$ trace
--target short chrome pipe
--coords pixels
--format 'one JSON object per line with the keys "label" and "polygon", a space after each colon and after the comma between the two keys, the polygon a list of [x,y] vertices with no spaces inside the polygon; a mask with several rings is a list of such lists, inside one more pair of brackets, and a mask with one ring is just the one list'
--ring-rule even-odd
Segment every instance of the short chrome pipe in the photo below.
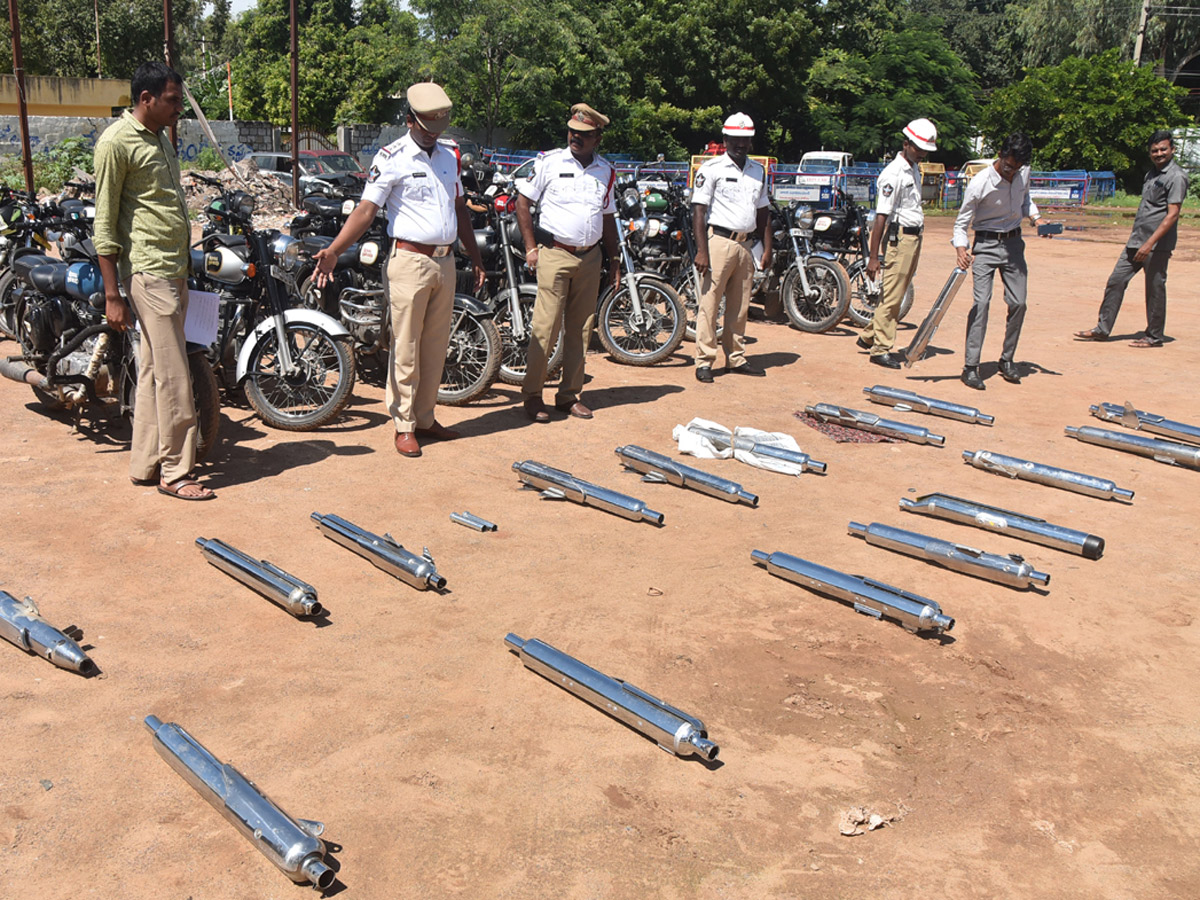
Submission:
{"label": "short chrome pipe", "polygon": [[462,512],[453,512],[449,515],[451,521],[480,532],[494,532],[498,530],[498,525],[475,515],[467,511]]}
{"label": "short chrome pipe", "polygon": [[30,597],[18,600],[6,591],[0,590],[0,637],[22,649],[40,656],[58,667],[89,676],[97,671],[95,664],[84,652],[74,638],[81,637],[81,632],[71,625],[64,631],[51,626],[41,615],[36,605]]}
{"label": "short chrome pipe", "polygon": [[1128,401],[1124,406],[1108,403],[1090,406],[1090,411],[1092,415],[1105,421],[1119,424],[1129,429],[1157,434],[1170,439],[1192,443],[1200,444],[1200,426],[1191,425],[1167,419],[1162,416],[1135,409]]}
{"label": "short chrome pipe", "polygon": [[1131,502],[1135,496],[1133,491],[1117,487],[1113,481],[1057,467],[983,450],[975,451],[963,451],[963,460],[974,468],[1020,480],[1050,486],[1101,499]]}
{"label": "short chrome pipe", "polygon": [[720,747],[709,739],[703,722],[626,682],[610,677],[537,639],[523,639],[510,632],[504,641],[521,659],[525,666],[655,741],[662,749],[682,757],[696,755],[705,760],[714,760],[718,755]]}
{"label": "short chrome pipe", "polygon": [[926,428],[896,421],[884,419],[875,414],[830,404],[821,403],[814,406],[806,406],[806,412],[824,422],[836,424],[849,428],[882,435],[918,444],[929,444],[940,447],[945,444],[945,437],[931,432]]}
{"label": "short chrome pipe", "polygon": [[899,502],[900,508],[905,511],[977,527],[1078,555],[1094,560],[1101,558],[1105,543],[1101,537],[1050,523],[1043,519],[935,492],[915,499],[902,498]]}
{"label": "short chrome pipe", "polygon": [[849,534],[862,538],[870,545],[886,549],[929,562],[947,569],[1015,588],[1025,589],[1035,585],[1043,587],[1049,585],[1050,575],[1037,571],[1018,554],[1004,556],[879,523],[863,524],[851,521],[848,526]]}
{"label": "short chrome pipe", "polygon": [[751,559],[772,574],[819,593],[831,596],[851,604],[856,611],[875,618],[889,618],[911,632],[930,631],[940,633],[951,630],[954,625],[954,619],[943,614],[939,605],[934,601],[881,582],[835,570],[783,552],[768,553],[760,550],[752,550]]}
{"label": "short chrome pipe", "polygon": [[406,549],[389,534],[381,536],[366,531],[336,515],[313,512],[310,517],[325,536],[361,556],[382,570],[421,591],[430,588],[441,591],[446,585],[446,579],[438,573],[433,559],[426,548],[420,557]]}
{"label": "short chrome pipe", "polygon": [[669,457],[635,445],[616,447],[615,452],[624,467],[644,474],[642,480],[648,482],[668,483],[676,486],[691,489],[733,503],[742,503],[755,508],[758,503],[758,496],[744,490],[740,484],[713,475],[697,468],[685,465]]}
{"label": "short chrome pipe", "polygon": [[924,396],[905,390],[879,385],[868,388],[864,387],[863,391],[872,402],[878,403],[900,411],[927,414],[973,424],[979,424],[991,426],[994,422],[994,417],[982,413],[976,408]]}
{"label": "short chrome pipe", "polygon": [[196,539],[196,543],[209,563],[259,593],[297,617],[322,615],[325,611],[318,601],[316,589],[265,560],[257,560],[218,539],[206,539],[201,537]]}
{"label": "short chrome pipe", "polygon": [[563,499],[609,512],[633,521],[643,521],[658,525],[663,525],[664,515],[647,507],[643,501],[577,478],[569,473],[532,460],[514,462],[512,467],[523,484],[539,490],[544,499]]}
{"label": "short chrome pipe", "polygon": [[1068,426],[1064,429],[1066,435],[1086,443],[1139,455],[1170,465],[1176,465],[1200,470],[1200,447],[1173,441],[1164,440],[1131,433],[1114,431],[1087,426],[1077,427]]}
{"label": "short chrome pipe", "polygon": [[811,471],[824,475],[827,467],[826,463],[813,459],[807,454],[756,441],[744,435],[737,435],[718,429],[711,429],[696,425],[689,425],[686,430],[708,440],[719,450],[736,450],[755,454],[761,457],[775,459],[792,464],[800,468],[802,472]]}
{"label": "short chrome pipe", "polygon": [[335,874],[323,861],[327,848],[319,838],[325,827],[319,822],[292,818],[233,767],[223,763],[179,725],[162,721],[152,714],[143,721],[154,736],[154,748],[166,762],[267,858],[294,882],[307,883],[323,891],[333,885]]}

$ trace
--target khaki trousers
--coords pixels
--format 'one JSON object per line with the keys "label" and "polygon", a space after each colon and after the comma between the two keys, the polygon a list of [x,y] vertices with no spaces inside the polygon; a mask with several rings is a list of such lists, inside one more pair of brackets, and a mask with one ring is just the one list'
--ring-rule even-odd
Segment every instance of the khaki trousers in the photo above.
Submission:
{"label": "khaki trousers", "polygon": [[139,273],[132,276],[128,289],[133,310],[139,324],[141,337],[138,346],[138,375],[131,447],[130,476],[139,480],[159,478],[166,484],[187,476],[195,465],[198,428],[184,334],[188,292],[185,279],[165,279]]}
{"label": "khaki trousers", "polygon": [[887,243],[882,268],[882,298],[871,323],[863,330],[861,336],[864,340],[873,342],[871,356],[887,354],[894,346],[900,308],[905,294],[913,278],[919,258],[922,236],[900,233],[896,244]]}
{"label": "khaki trousers", "polygon": [[708,242],[710,265],[702,280],[698,311],[695,342],[696,350],[695,363],[697,367],[711,367],[717,356],[716,322],[721,296],[725,297],[725,320],[721,340],[728,369],[734,369],[744,364],[745,332],[754,273],[754,265],[749,242],[740,243],[717,235],[710,235]]}
{"label": "khaki trousers", "polygon": [[435,258],[397,248],[388,261],[386,285],[391,314],[392,344],[386,393],[386,402],[397,432],[412,432],[417,428],[430,428],[435,421],[435,407],[445,363],[453,311],[453,300],[456,281],[453,255]]}
{"label": "khaki trousers", "polygon": [[540,245],[537,270],[538,289],[532,320],[525,375],[522,385],[522,396],[540,396],[546,379],[548,356],[557,339],[561,327],[563,335],[563,373],[554,403],[564,405],[576,402],[584,384],[586,351],[593,330],[601,277],[601,248],[595,246],[581,257],[560,248]]}

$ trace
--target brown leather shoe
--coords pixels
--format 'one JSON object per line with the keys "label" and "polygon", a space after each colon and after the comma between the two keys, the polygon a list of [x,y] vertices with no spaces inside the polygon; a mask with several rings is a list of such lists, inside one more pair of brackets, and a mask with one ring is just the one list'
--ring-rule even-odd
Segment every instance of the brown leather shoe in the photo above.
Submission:
{"label": "brown leather shoe", "polygon": [[529,396],[524,399],[523,404],[525,412],[530,419],[539,423],[545,423],[550,421],[550,417],[546,406],[543,400],[540,396]]}
{"label": "brown leather shoe", "polygon": [[1095,341],[1101,342],[1109,340],[1109,335],[1101,331],[1097,328],[1093,328],[1087,330],[1075,332],[1073,337],[1085,341]]}
{"label": "brown leather shoe", "polygon": [[398,453],[407,457],[418,457],[422,455],[422,452],[416,436],[410,432],[398,432],[395,437],[395,447]]}
{"label": "brown leather shoe", "polygon": [[448,441],[456,439],[462,436],[461,432],[446,427],[442,425],[435,420],[429,428],[416,428],[414,433],[420,438],[438,441]]}
{"label": "brown leather shoe", "polygon": [[570,404],[561,403],[555,403],[555,408],[561,412],[567,413],[570,416],[585,419],[593,419],[593,412],[580,401],[576,401]]}

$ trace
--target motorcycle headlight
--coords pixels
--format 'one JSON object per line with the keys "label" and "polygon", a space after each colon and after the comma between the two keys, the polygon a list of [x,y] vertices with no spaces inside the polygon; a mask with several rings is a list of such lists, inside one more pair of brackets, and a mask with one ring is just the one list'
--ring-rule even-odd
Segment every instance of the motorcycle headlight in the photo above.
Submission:
{"label": "motorcycle headlight", "polygon": [[380,245],[374,241],[368,241],[360,244],[359,255],[359,262],[364,265],[372,265],[378,261],[380,254]]}
{"label": "motorcycle headlight", "polygon": [[246,192],[239,191],[234,193],[232,199],[234,208],[241,217],[248,219],[254,212],[256,205],[255,198]]}
{"label": "motorcycle headlight", "polygon": [[356,202],[352,199],[345,199],[341,208],[341,212],[343,216],[348,216],[355,210]]}
{"label": "motorcycle headlight", "polygon": [[661,219],[651,218],[646,220],[645,234],[647,238],[652,238],[662,233],[666,229]]}
{"label": "motorcycle headlight", "polygon": [[295,270],[299,259],[300,242],[286,235],[281,235],[273,242],[273,249],[276,262],[284,271],[290,272]]}
{"label": "motorcycle headlight", "polygon": [[796,227],[804,229],[809,229],[813,228],[814,216],[812,208],[806,205],[801,205],[796,208],[794,212],[794,223]]}

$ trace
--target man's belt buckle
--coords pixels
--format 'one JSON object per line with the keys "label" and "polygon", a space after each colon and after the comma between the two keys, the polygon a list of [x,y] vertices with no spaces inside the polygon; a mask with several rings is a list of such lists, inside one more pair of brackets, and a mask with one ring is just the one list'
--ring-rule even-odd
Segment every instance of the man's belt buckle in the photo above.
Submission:
{"label": "man's belt buckle", "polygon": [[433,258],[439,258],[448,256],[451,251],[450,245],[438,245],[433,248],[430,256]]}

